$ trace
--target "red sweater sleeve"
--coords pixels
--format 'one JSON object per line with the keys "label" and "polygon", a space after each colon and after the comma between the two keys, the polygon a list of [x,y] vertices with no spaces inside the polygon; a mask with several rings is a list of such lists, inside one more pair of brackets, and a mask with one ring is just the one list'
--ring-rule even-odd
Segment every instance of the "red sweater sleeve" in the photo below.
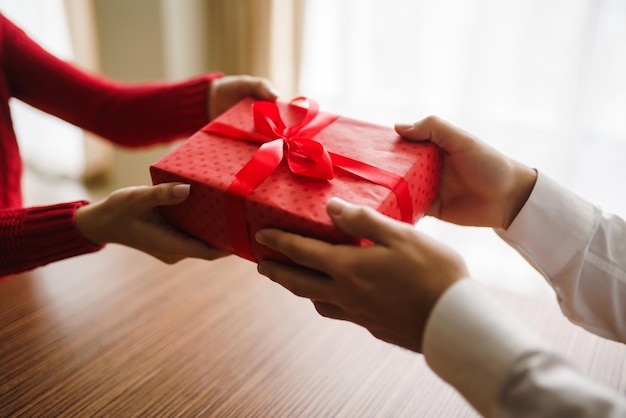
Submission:
{"label": "red sweater sleeve", "polygon": [[15,97],[39,109],[123,146],[139,147],[181,138],[192,134],[208,122],[207,99],[210,81],[222,74],[209,74],[177,82],[159,82],[139,84],[122,84],[83,70],[48,53],[0,13],[0,276],[20,272],[73,256],[95,251],[101,248],[88,243],[76,228],[74,219],[75,209],[87,202],[77,202],[41,207],[21,208],[21,160],[9,110],[9,98]]}
{"label": "red sweater sleeve", "polygon": [[178,139],[190,135],[208,122],[207,95],[210,81],[222,74],[215,73],[203,75],[178,82],[157,82],[138,84],[123,84],[83,70],[48,53],[9,20],[2,17],[4,65],[11,95],[41,110],[124,146],[141,146]]}
{"label": "red sweater sleeve", "polygon": [[62,259],[99,250],[103,246],[96,246],[85,240],[75,225],[75,210],[88,202],[82,201],[47,206],[0,210],[0,277],[32,269]]}

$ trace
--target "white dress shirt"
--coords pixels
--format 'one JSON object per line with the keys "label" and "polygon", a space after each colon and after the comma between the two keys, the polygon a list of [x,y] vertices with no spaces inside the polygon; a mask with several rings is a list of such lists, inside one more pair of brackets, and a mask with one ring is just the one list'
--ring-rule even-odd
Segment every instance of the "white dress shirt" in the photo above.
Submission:
{"label": "white dress shirt", "polygon": [[[435,306],[425,330],[423,351],[429,366],[444,380],[451,384],[483,415],[497,417],[539,417],[543,416],[574,417],[626,417],[626,399],[614,391],[594,382],[582,374],[509,313],[474,280],[463,279],[448,289]],[[600,336],[622,342],[626,342],[626,222],[617,216],[608,214],[539,173],[538,179],[529,199],[507,231],[497,230],[498,235],[514,248],[543,275],[555,290],[562,311],[573,322]]]}

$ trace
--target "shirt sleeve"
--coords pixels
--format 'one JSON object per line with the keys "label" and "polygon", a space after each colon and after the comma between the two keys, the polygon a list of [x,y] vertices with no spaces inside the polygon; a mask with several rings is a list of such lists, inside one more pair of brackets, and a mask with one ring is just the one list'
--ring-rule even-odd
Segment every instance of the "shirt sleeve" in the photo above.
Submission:
{"label": "shirt sleeve", "polygon": [[498,235],[514,248],[543,275],[555,291],[562,311],[571,321],[600,336],[626,343],[626,224],[622,218],[606,212],[559,185],[540,172],[538,179],[529,199],[507,231],[497,230]]}
{"label": "shirt sleeve", "polygon": [[102,246],[93,245],[84,238],[75,225],[75,213],[78,208],[88,203],[86,200],[46,206],[0,210],[0,277],[25,271],[59,260],[82,254],[98,251]]}
{"label": "shirt sleeve", "polygon": [[617,417],[626,416],[626,402],[616,393],[584,376],[570,364],[551,350],[544,342],[531,332],[484,290],[478,282],[464,278],[446,291],[433,309],[425,330],[423,351],[428,364],[442,379],[452,385],[478,412],[487,417],[528,417],[551,416],[584,417]]}
{"label": "shirt sleeve", "polygon": [[3,44],[2,56],[11,95],[39,109],[123,146],[135,147],[145,146],[189,136],[209,121],[207,107],[209,83],[221,73],[205,74],[178,82],[148,82],[137,84],[124,84],[81,69],[71,63],[61,60],[47,52],[10,21],[2,16]]}

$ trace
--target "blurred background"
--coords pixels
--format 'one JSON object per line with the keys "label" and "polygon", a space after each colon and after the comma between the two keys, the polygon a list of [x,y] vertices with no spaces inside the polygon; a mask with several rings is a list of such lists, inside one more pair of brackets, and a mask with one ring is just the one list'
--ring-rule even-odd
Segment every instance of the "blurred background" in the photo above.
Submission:
{"label": "blurred background", "polygon": [[[623,183],[626,173],[626,0],[617,0],[226,0],[0,0],[0,10],[50,51],[89,70],[127,82],[182,78],[215,69],[228,74],[252,74],[271,78],[286,100],[301,94],[316,99],[323,110],[390,126],[397,122],[412,122],[434,113],[466,129],[512,157],[541,170],[589,200],[626,217],[626,198]],[[95,137],[14,100],[12,108],[27,170],[24,186],[28,205],[99,196],[124,185],[150,184],[148,166],[169,150],[165,147],[142,152],[113,149]],[[544,280],[492,232],[482,228],[461,228],[424,217],[416,226],[451,245],[465,257],[474,276],[485,282],[535,296],[553,297]]]}

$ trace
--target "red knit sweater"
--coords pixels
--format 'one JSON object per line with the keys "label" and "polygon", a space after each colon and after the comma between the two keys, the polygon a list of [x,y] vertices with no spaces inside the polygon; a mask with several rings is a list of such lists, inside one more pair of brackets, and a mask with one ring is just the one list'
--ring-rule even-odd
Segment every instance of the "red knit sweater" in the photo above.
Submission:
{"label": "red knit sweater", "polygon": [[0,277],[34,268],[58,260],[99,250],[83,238],[75,226],[74,215],[76,208],[88,202],[84,201],[37,207],[23,208],[21,186],[22,163],[10,115],[9,100],[13,97],[122,146],[139,147],[174,140],[191,134],[207,123],[207,97],[209,82],[219,74],[204,75],[177,83],[147,83],[139,85],[124,85],[84,71],[49,54],[10,21],[0,14]]}

